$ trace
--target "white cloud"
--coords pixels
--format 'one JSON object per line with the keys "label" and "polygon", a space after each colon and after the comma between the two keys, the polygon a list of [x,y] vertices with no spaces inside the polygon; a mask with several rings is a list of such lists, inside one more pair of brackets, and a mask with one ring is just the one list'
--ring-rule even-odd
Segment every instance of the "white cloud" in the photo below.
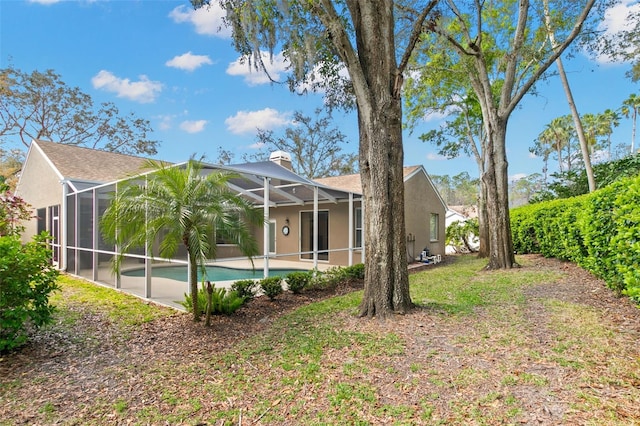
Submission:
{"label": "white cloud", "polygon": [[174,115],[162,115],[157,117],[159,121],[159,129],[164,131],[168,130],[172,128],[172,122],[175,117]]}
{"label": "white cloud", "polygon": [[171,67],[180,69],[188,71],[193,71],[198,68],[206,64],[213,64],[212,60],[206,55],[193,55],[191,51],[190,51],[182,55],[176,56],[172,59],[166,62],[165,65]]}
{"label": "white cloud", "polygon": [[139,81],[132,82],[128,79],[119,78],[109,71],[101,70],[97,75],[92,78],[92,83],[94,88],[105,91],[115,93],[117,97],[126,98],[139,103],[149,103],[154,101],[163,88],[160,82],[151,81],[146,75],[141,75]]}
{"label": "white cloud", "polygon": [[526,178],[528,175],[524,173],[520,173],[516,174],[509,176],[509,181],[512,182],[512,183],[522,179]]}
{"label": "white cloud", "polygon": [[225,26],[223,19],[226,15],[226,12],[220,8],[218,2],[211,2],[210,7],[203,7],[195,10],[184,5],[179,6],[175,8],[169,13],[169,17],[173,19],[175,23],[190,23],[194,25],[197,34],[215,36],[222,38],[230,38],[231,34],[231,30]]}
{"label": "white cloud", "polygon": [[[631,29],[635,22],[633,19],[627,19],[631,13],[635,14],[640,12],[640,3],[636,0],[622,0],[615,5],[607,9],[603,20],[598,27],[598,29],[605,32],[605,37],[609,37],[623,31]],[[596,58],[599,63],[609,63],[613,62],[609,56],[605,55],[600,55]]]}
{"label": "white cloud", "polygon": [[[323,87],[323,83],[325,83],[325,79],[322,75],[320,71],[324,64],[320,63],[316,64],[313,70],[308,76],[308,81],[304,83],[300,83],[295,89],[300,93],[308,92],[315,93],[325,93],[326,89]],[[338,76],[342,79],[348,81],[350,80],[350,76],[346,67],[347,66],[342,65],[338,71]]]}
{"label": "white cloud", "polygon": [[440,161],[447,160],[447,158],[445,156],[434,153],[429,153],[426,155],[426,159],[432,161]]}
{"label": "white cloud", "polygon": [[257,129],[269,130],[289,124],[291,121],[289,118],[290,113],[281,113],[274,109],[270,108],[266,108],[258,111],[238,111],[235,116],[229,117],[224,121],[228,130],[235,134],[256,133]]}
{"label": "white cloud", "polygon": [[53,4],[58,3],[63,0],[30,0],[27,2],[32,3],[33,3],[45,5],[49,5]]}
{"label": "white cloud", "polygon": [[250,145],[249,146],[250,149],[258,150],[264,147],[265,147],[266,144],[261,142],[257,142]]}
{"label": "white cloud", "polygon": [[[243,56],[228,65],[226,73],[232,76],[242,76],[248,85],[253,86],[272,82],[263,70],[256,70],[252,61],[250,64],[249,57]],[[260,52],[266,69],[273,80],[280,81],[281,74],[287,70],[288,64],[282,53],[277,54],[270,58],[269,52]]]}
{"label": "white cloud", "polygon": [[208,122],[207,120],[199,120],[195,121],[184,121],[180,124],[180,128],[188,133],[198,133],[204,130],[205,126]]}

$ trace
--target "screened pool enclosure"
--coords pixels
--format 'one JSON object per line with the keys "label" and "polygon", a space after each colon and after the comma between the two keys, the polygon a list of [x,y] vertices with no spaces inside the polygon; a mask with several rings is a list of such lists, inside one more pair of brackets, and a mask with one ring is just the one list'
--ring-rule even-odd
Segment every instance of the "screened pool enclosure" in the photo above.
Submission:
{"label": "screened pool enclosure", "polygon": [[[253,230],[262,252],[254,260],[255,267],[262,270],[261,276],[268,276],[270,269],[283,267],[291,269],[322,269],[337,265],[346,266],[363,261],[361,195],[325,186],[300,176],[272,160],[231,166],[204,164],[203,174],[218,170],[234,171],[239,177],[230,180],[229,188],[248,200],[263,213],[265,225]],[[148,252],[143,248],[124,254],[120,274],[113,274],[112,261],[118,253],[118,247],[105,243],[100,227],[100,219],[123,180],[104,184],[70,179],[64,179],[63,183],[63,202],[56,210],[45,215],[49,219],[46,226],[53,236],[54,261],[61,269],[92,281],[127,291],[138,296],[174,306],[188,289],[186,276],[181,280],[163,278],[154,273],[154,269],[174,265],[186,265],[188,261],[186,250],[181,246],[173,259],[163,259],[158,256],[158,240],[153,245],[153,252]],[[233,246],[221,240],[218,244],[217,259],[211,259],[210,263],[235,268],[250,268],[250,262]],[[134,177],[142,183],[153,178],[153,171]],[[213,281],[221,281],[214,276],[208,278]],[[171,167],[184,167],[184,162]],[[137,270],[135,274],[126,271]]]}

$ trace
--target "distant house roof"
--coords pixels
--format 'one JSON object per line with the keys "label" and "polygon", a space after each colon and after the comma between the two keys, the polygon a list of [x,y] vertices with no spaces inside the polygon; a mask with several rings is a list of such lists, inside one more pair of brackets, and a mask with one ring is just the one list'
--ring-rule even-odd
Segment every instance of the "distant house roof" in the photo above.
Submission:
{"label": "distant house roof", "polygon": [[98,183],[106,183],[121,179],[131,175],[140,173],[143,169],[145,158],[71,145],[39,140],[33,142],[45,155],[51,161],[52,165],[64,179],[86,181]]}
{"label": "distant house roof", "polygon": [[458,206],[448,206],[449,210],[455,213],[468,219],[477,218],[478,214],[477,206],[473,205],[460,205]]}
{"label": "distant house roof", "polygon": [[[338,188],[350,192],[362,194],[362,186],[360,174],[354,174],[339,176],[315,179],[316,182],[329,187]],[[422,166],[408,166],[403,168],[403,175],[405,179]]]}

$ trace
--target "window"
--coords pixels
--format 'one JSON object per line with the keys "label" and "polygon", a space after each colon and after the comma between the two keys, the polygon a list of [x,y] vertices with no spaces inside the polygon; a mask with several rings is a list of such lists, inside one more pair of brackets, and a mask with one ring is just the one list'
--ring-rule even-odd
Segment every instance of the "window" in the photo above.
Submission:
{"label": "window", "polygon": [[39,208],[41,209],[37,209],[37,233],[39,234],[42,232],[46,231],[46,211],[48,211],[44,208]]}
{"label": "window", "polygon": [[431,213],[430,218],[430,241],[438,241],[439,231],[439,214],[433,213]]}
{"label": "window", "polygon": [[362,222],[362,208],[359,207],[355,209],[355,222],[354,226],[355,230],[355,243],[354,247],[358,248],[362,248],[362,239],[363,235]]}

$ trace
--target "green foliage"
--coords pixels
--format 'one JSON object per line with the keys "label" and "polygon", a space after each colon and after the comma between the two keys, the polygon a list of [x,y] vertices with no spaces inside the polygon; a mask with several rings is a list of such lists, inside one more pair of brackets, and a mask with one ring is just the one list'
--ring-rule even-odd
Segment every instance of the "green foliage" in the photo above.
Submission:
{"label": "green foliage", "polygon": [[363,263],[359,263],[353,265],[342,268],[347,278],[351,280],[360,280],[364,279],[365,273],[365,266]]}
{"label": "green foliage", "polygon": [[142,154],[153,155],[157,153],[158,141],[148,140],[147,136],[153,132],[149,121],[130,114],[122,115],[114,103],[108,102],[98,103],[101,107],[97,108],[90,96],[79,89],[67,86],[62,80],[60,75],[49,69],[42,72],[35,69],[30,75],[11,66],[0,70],[0,79],[3,83],[2,100],[0,104],[0,115],[4,119],[0,136],[18,135],[26,148],[34,140],[46,134],[46,139],[60,143],[94,147],[105,151],[118,152],[125,154]]}
{"label": "green foliage", "polygon": [[[153,254],[155,242],[159,242],[159,254],[166,258],[172,258],[180,244],[186,248],[192,267],[203,270],[207,260],[216,258],[216,236],[222,234],[227,241],[234,244],[244,255],[251,257],[259,253],[252,226],[263,226],[263,215],[248,201],[230,189],[227,183],[239,175],[222,171],[206,171],[202,162],[191,159],[185,166],[179,167],[148,159],[145,166],[153,171],[142,180],[134,178],[119,184],[113,200],[102,216],[100,226],[105,241],[119,245],[120,254],[114,257],[114,269],[118,270],[124,254],[145,246]],[[189,287],[191,295],[198,292],[197,274],[195,270],[190,275]],[[194,304],[192,310],[195,322],[200,318],[198,305]]]}
{"label": "green foliage", "polygon": [[[236,311],[244,304],[246,299],[242,297],[236,292],[232,290],[228,291],[224,288],[215,288],[214,286],[212,296],[212,303],[210,313],[213,314],[218,314],[231,315]],[[200,312],[206,313],[207,302],[208,294],[205,287],[204,282],[197,293],[197,300],[199,311]],[[190,293],[184,293],[185,299],[181,303],[188,312],[192,312],[193,306],[193,302]]]}
{"label": "green foliage", "polygon": [[[554,180],[545,191],[539,193],[530,199],[532,203],[545,201],[560,198],[568,198],[588,193],[589,191],[586,173],[584,169],[577,170],[574,169],[561,173],[560,172],[551,174]],[[604,188],[620,179],[637,176],[640,172],[640,154],[634,154],[618,160],[593,165],[594,177],[598,188]]]}
{"label": "green foliage", "polygon": [[24,231],[24,227],[23,222],[32,219],[31,206],[21,198],[12,194],[8,189],[8,185],[3,180],[0,184],[0,191],[3,191],[0,195],[0,236],[12,235],[16,236]]}
{"label": "green foliage", "polygon": [[0,236],[0,352],[13,349],[25,343],[27,339],[26,328],[28,324],[38,327],[45,325],[51,321],[54,308],[49,302],[50,293],[58,288],[56,282],[58,271],[50,265],[51,253],[46,244],[48,235],[43,234],[35,237],[33,241],[22,246],[18,236]]}
{"label": "green foliage", "polygon": [[231,287],[231,291],[235,291],[238,295],[246,300],[252,300],[255,296],[255,292],[257,284],[254,280],[250,279],[246,279],[240,280],[234,282]]}
{"label": "green foliage", "polygon": [[469,219],[463,222],[457,221],[452,222],[446,229],[446,240],[445,238],[446,245],[453,246],[456,252],[464,252],[462,251],[470,252],[474,250],[471,244],[471,240],[475,236],[479,235],[479,224],[477,218]]}
{"label": "green foliage", "polygon": [[260,287],[266,296],[268,296],[273,301],[277,296],[283,292],[282,282],[282,278],[279,276],[273,276],[271,277],[267,277],[260,280],[259,283]]}
{"label": "green foliage", "polygon": [[175,310],[171,308],[161,308],[155,304],[141,303],[139,298],[125,292],[115,291],[111,287],[99,286],[85,280],[67,275],[60,275],[57,281],[60,291],[53,294],[50,299],[51,303],[56,306],[57,314],[61,312],[67,312],[72,314],[72,322],[77,319],[74,315],[76,311],[75,307],[79,305],[90,306],[89,310],[94,313],[107,315],[111,324],[121,328],[126,329],[150,322],[154,320],[175,314]]}
{"label": "green foliage", "polygon": [[526,206],[511,211],[511,222],[515,251],[522,253],[540,253],[546,256],[573,261],[605,280],[611,288],[640,302],[640,227],[640,176],[619,180],[608,186],[593,193],[568,199],[550,201]]}
{"label": "green foliage", "polygon": [[285,278],[287,285],[288,289],[295,294],[300,294],[307,285],[308,285],[312,278],[312,272],[292,272],[287,274]]}

